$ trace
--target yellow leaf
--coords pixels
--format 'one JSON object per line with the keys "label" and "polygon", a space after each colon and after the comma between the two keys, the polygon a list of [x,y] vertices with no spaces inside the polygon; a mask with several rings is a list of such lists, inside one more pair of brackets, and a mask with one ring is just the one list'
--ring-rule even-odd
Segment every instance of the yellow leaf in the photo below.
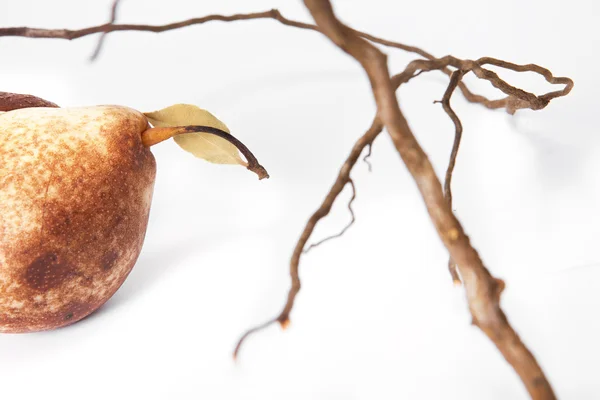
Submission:
{"label": "yellow leaf", "polygon": [[[233,144],[226,140],[213,134],[202,132],[191,132],[177,135],[173,137],[176,143],[185,150],[191,153],[197,157],[213,163],[222,164],[239,164],[245,166],[248,164],[240,157],[238,149]],[[196,125],[201,126],[206,126],[224,131],[229,133],[227,126],[207,111],[196,106],[187,104],[177,104],[161,110],[144,114],[154,127],[171,127]]]}

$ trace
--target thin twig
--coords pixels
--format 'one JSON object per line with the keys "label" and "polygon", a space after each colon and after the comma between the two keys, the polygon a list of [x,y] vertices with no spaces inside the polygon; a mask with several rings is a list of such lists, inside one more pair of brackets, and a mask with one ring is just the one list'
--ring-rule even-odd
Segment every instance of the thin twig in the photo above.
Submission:
{"label": "thin twig", "polygon": [[[365,147],[372,145],[377,136],[382,132],[383,126],[378,116],[375,116],[370,127],[365,134],[356,141],[349,155],[341,167],[336,179],[327,195],[319,207],[311,216],[307,222],[301,235],[296,244],[290,263],[290,271],[291,285],[286,302],[282,310],[278,316],[268,321],[250,329],[242,335],[238,342],[234,354],[236,358],[242,345],[249,336],[262,330],[274,323],[278,322],[283,326],[289,325],[289,314],[293,308],[296,296],[300,290],[301,284],[299,273],[300,260],[304,249],[319,221],[329,214],[333,204],[343,189],[350,179],[350,173]],[[401,84],[406,83],[418,75],[411,69],[407,69],[401,73],[392,77],[391,81],[394,88],[398,88]]]}
{"label": "thin twig", "polygon": [[356,219],[355,214],[353,210],[352,205],[355,200],[356,196],[356,190],[355,185],[352,179],[348,177],[348,183],[352,189],[352,195],[347,205],[347,207],[351,215],[351,221],[339,232],[337,234],[331,235],[317,242],[312,244],[306,248],[303,252],[304,254],[308,253],[311,249],[315,248],[328,241],[343,236],[348,229],[354,224]]}
{"label": "thin twig", "polygon": [[[290,277],[292,282],[285,305],[278,316],[246,332],[240,339],[236,347],[236,355],[244,342],[251,334],[258,332],[276,322],[284,325],[289,323],[289,315],[294,305],[296,297],[301,287],[301,283],[299,275],[299,265],[302,252],[319,221],[329,213],[335,200],[349,179],[349,174],[361,152],[376,138],[383,128],[378,117],[376,117],[368,131],[355,144],[350,155],[342,166],[337,178],[325,199],[308,221],[297,243],[290,262]],[[451,56],[447,56],[440,59],[426,60],[415,60],[409,63],[403,72],[392,77],[390,81],[394,91],[401,85],[420,75],[421,73],[443,69],[449,66],[463,66],[466,71],[478,66],[476,62],[468,60],[461,60]],[[551,74],[546,79],[552,82],[569,78],[554,78]],[[570,89],[568,83],[563,90],[566,95]],[[511,86],[505,83],[501,87]],[[500,107],[506,106],[504,101]],[[536,96],[528,93],[527,96]],[[366,136],[370,140],[365,140]],[[500,281],[496,280],[497,285]]]}
{"label": "thin twig", "polygon": [[277,319],[273,319],[265,322],[264,323],[246,331],[243,336],[239,339],[233,353],[233,357],[234,361],[236,361],[242,344],[248,336],[249,336],[268,327],[273,324],[277,322]]}
{"label": "thin twig", "polygon": [[[161,25],[125,24],[119,24],[109,23],[76,30],[62,29],[52,29],[21,27],[0,28],[0,37],[5,36],[54,39],[73,40],[86,36],[99,33],[103,34],[101,42],[106,34],[119,31],[141,31],[159,33],[214,21],[229,22],[262,19],[272,19],[288,26],[320,32],[320,28],[315,25],[292,20],[285,17],[276,8],[268,11],[252,13],[228,15],[228,16],[214,14]],[[372,42],[385,46],[396,48],[419,55],[429,60],[436,59],[433,55],[417,47],[387,40],[353,29],[354,33]],[[461,82],[458,87],[468,101],[481,104],[486,107],[492,109],[501,108],[505,106],[507,99],[490,100],[483,96],[474,94]],[[435,68],[450,76],[452,72],[447,66],[442,68]],[[117,1],[113,5],[114,13],[111,12],[111,19],[116,16]],[[100,42],[96,51],[99,52]]]}
{"label": "thin twig", "polygon": [[[466,72],[462,70],[455,70],[452,75],[448,86],[441,101],[444,110],[452,121],[455,127],[455,133],[454,140],[448,165],[445,176],[444,187],[444,195],[451,210],[453,201],[451,184],[453,173],[455,166],[463,131],[462,123],[450,105],[450,99],[458,84]],[[452,279],[455,285],[460,285],[461,282],[457,267],[451,257],[449,257],[448,268]]]}
{"label": "thin twig", "polygon": [[365,162],[367,164],[369,173],[370,172],[372,172],[372,165],[370,161],[369,160],[372,154],[372,144],[369,144],[367,153],[363,158],[363,162]]}
{"label": "thin twig", "polygon": [[334,202],[350,180],[350,172],[356,163],[365,147],[369,145],[381,132],[383,128],[381,121],[376,117],[369,128],[364,135],[357,140],[347,158],[341,168],[336,179],[329,192],[319,207],[311,216],[306,224],[302,233],[295,246],[290,262],[290,276],[292,281],[285,306],[278,316],[264,323],[250,329],[242,335],[237,344],[234,353],[234,358],[238,355],[242,345],[249,336],[266,328],[272,324],[278,322],[283,328],[289,324],[289,314],[293,307],[296,296],[300,289],[301,285],[299,275],[299,266],[301,257],[304,249],[316,226],[320,220],[329,214]]}
{"label": "thin twig", "polygon": [[[499,60],[489,57],[484,57],[477,60],[463,60],[452,56],[448,55],[437,59],[425,60],[415,60],[409,63],[405,71],[413,73],[418,70],[428,71],[445,69],[449,66],[468,72],[472,71],[477,77],[488,81],[495,87],[508,96],[498,100],[492,100],[485,104],[487,108],[506,108],[508,112],[512,114],[517,110],[526,108],[534,110],[544,109],[552,99],[567,95],[573,89],[573,81],[566,77],[556,77],[548,70],[540,66],[533,64],[520,65]],[[551,84],[565,86],[560,90],[549,92],[542,95],[537,95],[515,87],[509,84],[493,72],[482,67],[487,64],[491,64],[509,70],[517,72],[534,72],[544,77]]]}
{"label": "thin twig", "polygon": [[[383,129],[380,120],[377,116],[368,132],[357,141],[352,150],[350,155],[343,165],[336,180],[322,204],[313,214],[308,221],[296,245],[290,264],[291,285],[286,303],[278,316],[246,332],[239,341],[236,347],[237,355],[243,343],[249,336],[269,326],[273,323],[278,322],[284,326],[289,323],[289,316],[301,287],[299,275],[299,265],[302,251],[319,221],[329,213],[333,203],[342,190],[356,161],[363,150]],[[430,215],[437,213],[436,204],[439,199],[426,193],[427,186],[433,184],[431,190],[435,189],[435,181],[439,187],[439,194],[446,207],[441,212],[441,220],[435,220],[438,231],[441,235],[438,225],[441,221],[450,226],[445,232],[447,240],[454,241],[471,249],[462,256],[470,259],[474,253],[480,265],[481,270],[474,267],[477,273],[484,275],[488,283],[484,291],[484,295],[499,297],[496,303],[489,301],[485,305],[490,306],[497,305],[500,313],[498,301],[504,284],[501,280],[492,277],[481,263],[474,249],[470,247],[468,239],[446,203],[441,187],[429,162],[416,141],[405,120],[403,120],[409,135],[408,152],[401,153],[403,160],[417,156],[419,158],[410,161],[410,168],[423,163],[430,167],[423,172],[432,174],[421,180],[416,180],[426,201]],[[408,64],[404,71],[389,80],[394,91],[401,85],[424,72],[438,70],[452,66],[456,68],[464,67],[465,72],[480,67],[477,62],[469,60],[461,60],[451,56],[447,56],[439,59],[429,60],[415,60]],[[538,96],[523,91],[515,90],[506,82],[494,85],[512,93],[518,101],[522,98],[536,100]],[[572,81],[567,78],[555,78],[550,74],[545,77],[550,83],[562,83],[566,85],[560,93],[565,96],[572,89]],[[516,339],[514,344],[520,352],[529,352],[521,342],[517,342],[518,336],[512,331]],[[473,288],[477,289],[476,283],[470,285],[471,292],[467,292],[468,296],[473,296]],[[538,72],[530,65],[517,67],[521,69],[526,67],[533,72]],[[470,304],[471,309],[477,305],[478,301],[472,300]],[[454,226],[448,223],[447,218],[454,218]],[[505,107],[507,102],[503,101],[498,107]],[[417,148],[420,153],[414,154],[412,148]],[[493,332],[484,330],[489,337]],[[529,353],[530,358],[535,363],[533,356]],[[365,141],[365,137],[369,137],[371,141]],[[524,99],[522,105],[528,104]],[[498,76],[494,80],[501,81]],[[508,64],[509,70],[513,66]],[[526,354],[522,357],[527,358]]]}
{"label": "thin twig", "polygon": [[[401,157],[415,181],[425,203],[431,219],[441,239],[458,266],[464,285],[474,324],[480,328],[498,348],[520,377],[533,399],[555,399],[552,388],[534,357],[510,325],[499,304],[501,293],[505,284],[492,276],[471,244],[461,225],[454,215],[444,196],[441,185],[429,160],[417,141],[400,109],[389,75],[386,56],[371,44],[358,36],[337,19],[328,0],[303,0],[323,33],[333,42],[359,62],[369,77],[380,117]],[[524,93],[508,94],[519,99]],[[536,106],[533,99],[527,99],[529,105]],[[480,77],[475,68],[473,72]]]}
{"label": "thin twig", "polygon": [[462,136],[463,128],[460,120],[450,105],[450,99],[457,85],[465,74],[465,71],[461,70],[456,70],[452,75],[446,91],[441,101],[444,110],[450,118],[455,126],[455,135],[449,162],[445,176],[444,189],[444,194],[449,206],[452,207],[452,200],[451,181]]}
{"label": "thin twig", "polygon": [[[95,49],[93,53],[90,58],[90,61],[95,61],[98,57],[104,44],[105,38],[108,32],[103,32],[100,37],[98,41]],[[108,24],[115,24],[117,17],[117,12],[120,0],[113,0],[113,5],[112,3],[110,18]]]}

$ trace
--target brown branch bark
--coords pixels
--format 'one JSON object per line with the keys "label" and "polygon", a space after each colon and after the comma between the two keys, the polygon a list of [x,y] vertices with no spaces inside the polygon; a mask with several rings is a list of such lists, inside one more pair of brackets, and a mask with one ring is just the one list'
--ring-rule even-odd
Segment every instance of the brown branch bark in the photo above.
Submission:
{"label": "brown branch bark", "polygon": [[[397,150],[416,182],[438,234],[452,257],[457,263],[465,288],[473,321],[494,343],[521,378],[533,399],[551,399],[555,398],[552,388],[534,357],[521,340],[509,323],[499,304],[500,296],[504,284],[491,275],[473,247],[459,222],[453,214],[444,197],[441,185],[426,155],[418,143],[401,111],[392,86],[387,66],[386,56],[337,20],[328,0],[304,0],[305,4],[323,33],[329,37],[336,45],[356,59],[362,66],[370,80],[380,117],[391,137]],[[494,77],[489,74],[478,74],[477,69],[473,68],[473,73],[485,79]],[[519,98],[525,94],[518,91],[510,95]],[[528,98],[529,105],[537,106],[534,98]],[[516,108],[522,104],[513,104]]]}
{"label": "brown branch bark", "polygon": [[347,183],[351,186],[352,192],[351,198],[348,203],[347,207],[351,215],[351,219],[349,223],[339,232],[335,234],[326,237],[308,246],[302,253],[307,253],[314,248],[319,246],[329,241],[343,236],[350,227],[355,223],[356,219],[354,211],[352,205],[356,198],[356,188],[352,178],[348,177]]}
{"label": "brown branch bark", "polygon": [[350,173],[353,167],[356,163],[365,147],[369,146],[382,131],[383,126],[379,118],[375,117],[370,127],[362,137],[358,139],[341,168],[336,179],[329,192],[320,206],[312,215],[306,225],[294,249],[290,263],[290,274],[292,282],[286,303],[282,311],[277,317],[251,329],[242,335],[237,344],[233,354],[234,358],[237,358],[242,345],[249,336],[277,322],[284,328],[289,324],[289,316],[294,304],[296,296],[300,290],[301,284],[299,276],[299,268],[300,260],[304,249],[316,226],[321,219],[328,215],[335,201],[346,185],[350,180]]}
{"label": "brown branch bark", "polygon": [[[0,37],[7,36],[30,38],[38,38],[72,40],[99,33],[102,35],[92,56],[92,60],[97,58],[101,50],[105,37],[108,33],[122,31],[139,31],[159,33],[214,21],[229,22],[262,19],[272,19],[288,26],[320,32],[320,28],[315,25],[292,20],[285,17],[276,9],[262,12],[228,15],[209,15],[161,25],[129,24],[115,24],[116,14],[119,1],[115,0],[111,9],[111,18],[109,23],[76,30],[62,29],[52,29],[21,27],[14,27],[0,28]],[[417,47],[391,41],[357,30],[351,30],[357,35],[378,44],[399,49],[419,55],[429,60],[436,59],[433,55]],[[508,99],[490,100],[485,97],[471,92],[464,83],[460,82],[458,87],[468,101],[480,104],[490,109],[504,108]],[[453,73],[451,68],[437,68],[449,76]]]}
{"label": "brown branch bark", "polygon": [[[101,51],[106,37],[109,32],[103,32],[100,37],[97,43],[96,47],[94,51],[90,57],[90,61],[95,61],[98,57]],[[114,24],[117,18],[117,13],[120,2],[120,0],[113,0],[113,3],[111,7],[111,12],[108,24]]]}
{"label": "brown branch bark", "polygon": [[[523,109],[529,105],[533,108],[549,104],[544,99],[568,94],[574,84],[570,79],[555,77],[541,67],[531,64],[523,66],[484,57],[478,61],[464,60],[449,56],[438,59],[428,60],[416,60],[409,63],[403,72],[391,78],[390,82],[393,90],[424,72],[444,69],[451,66],[459,69],[444,96],[443,101],[448,101],[455,85],[460,86],[459,77],[477,68],[482,75],[493,81],[493,85],[508,95],[502,102],[501,106],[506,108],[507,104],[518,103]],[[438,195],[448,205],[440,184],[424,153],[419,147],[421,154],[426,159],[419,161],[429,166],[425,170],[429,175],[419,177],[418,186],[426,200],[430,215],[438,213],[433,223],[443,222],[449,218],[454,220],[460,230],[450,227],[445,238],[455,242],[456,246],[465,258],[476,257],[474,267],[466,266],[470,273],[470,285],[467,292],[474,323],[477,323],[476,315],[482,322],[478,325],[488,336],[496,334],[493,324],[506,318],[499,307],[499,297],[504,286],[504,282],[491,276],[482,264],[475,250],[470,247],[469,242],[448,206],[444,209],[436,209],[436,203],[441,199],[434,197]],[[373,140],[383,128],[378,114],[368,132],[357,141],[339,173],[337,178],[325,199],[308,221],[296,246],[290,264],[290,274],[292,282],[284,308],[277,317],[247,331],[240,339],[234,351],[234,357],[237,357],[244,341],[251,335],[277,322],[286,327],[289,323],[289,317],[300,289],[299,266],[302,251],[319,221],[328,214],[335,200],[349,180],[350,172],[364,148],[371,145]],[[566,85],[562,90],[539,96],[513,87],[498,77],[487,75],[481,64],[490,60],[508,69],[541,73],[550,83]],[[533,378],[536,385],[542,381],[552,395],[551,388],[546,380],[540,381],[537,377],[543,374],[535,360],[506,321],[506,331],[502,326],[499,332],[509,334],[502,339],[503,344],[500,350],[512,365],[515,358],[522,359],[524,363],[532,361],[533,366],[525,368]],[[477,279],[482,279],[489,285],[478,292]],[[490,318],[480,318],[494,307],[498,308]],[[455,134],[455,144],[450,158],[455,158],[458,152],[458,147]],[[433,185],[431,196],[427,191],[427,185]],[[517,351],[513,358],[510,353],[514,347]],[[409,130],[413,143],[419,146]],[[484,297],[482,301],[476,298],[483,293]],[[434,191],[436,182],[440,192]],[[540,388],[540,393],[545,394],[544,390]],[[366,136],[371,141],[364,141]],[[461,250],[466,245],[467,251]],[[474,313],[476,307],[480,312]]]}
{"label": "brown branch bark", "polygon": [[[462,70],[456,70],[453,73],[446,91],[441,101],[443,108],[452,121],[455,127],[455,133],[453,145],[448,166],[446,171],[444,185],[444,194],[449,207],[452,211],[452,203],[453,201],[451,183],[457,156],[462,136],[463,128],[460,120],[450,105],[450,99],[457,86],[466,72]],[[461,282],[457,267],[450,256],[448,263],[448,268],[453,281],[455,285],[460,285]]]}
{"label": "brown branch bark", "polygon": [[[236,359],[243,344],[248,337],[278,322],[283,327],[287,327],[289,323],[289,317],[294,305],[296,297],[301,287],[299,275],[299,266],[303,250],[320,220],[328,215],[336,199],[350,181],[350,173],[365,147],[371,147],[375,139],[383,130],[383,125],[380,118],[376,115],[370,127],[363,136],[356,141],[349,155],[343,164],[333,185],[318,209],[311,215],[296,245],[290,261],[290,275],[292,283],[287,299],[283,309],[278,316],[245,332],[239,340],[235,348],[233,355]],[[406,83],[424,71],[416,72],[421,63],[413,62],[401,73],[394,76],[391,80],[392,86],[396,89],[402,84]]]}

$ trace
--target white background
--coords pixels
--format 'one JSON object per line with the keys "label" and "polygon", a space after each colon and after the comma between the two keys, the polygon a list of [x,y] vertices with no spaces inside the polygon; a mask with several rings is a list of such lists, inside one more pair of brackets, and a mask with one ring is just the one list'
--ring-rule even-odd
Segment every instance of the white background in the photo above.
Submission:
{"label": "white background", "polygon": [[[5,399],[524,399],[527,395],[518,378],[487,338],[471,325],[462,290],[453,286],[446,270],[447,255],[433,229],[417,191],[385,133],[375,142],[372,173],[360,162],[352,173],[358,192],[355,208],[358,220],[345,237],[315,250],[301,260],[303,286],[287,332],[275,326],[249,339],[235,364],[230,353],[243,330],[278,314],[288,292],[288,259],[306,220],[322,200],[353,143],[370,126],[375,104],[360,66],[318,34],[264,21],[213,23],[156,35],[151,33],[111,33],[98,62],[87,62],[98,36],[66,41],[0,37],[0,90],[37,94],[63,106],[123,104],[146,112],[184,101],[213,111],[258,156],[273,178],[262,182],[241,167],[212,165],[182,152],[172,141],[155,146],[158,172],[147,238],[137,265],[121,289],[99,312],[74,326],[48,333],[0,336],[0,396]],[[598,89],[599,7],[591,0],[482,2],[478,0],[409,2],[340,0],[335,3],[339,16],[354,27],[393,40],[420,46],[436,55],[452,54],[464,58],[492,56],[520,63],[535,62],[576,81],[570,96],[555,100],[544,111],[520,111],[514,116],[466,103],[459,93],[452,100],[466,128],[454,180],[455,209],[490,271],[508,283],[502,302],[511,322],[535,354],[562,399],[600,398],[600,321],[600,179]],[[448,79],[438,72],[421,76],[399,91],[399,100],[413,129],[440,174],[445,170],[454,128],[438,103]],[[286,17],[311,21],[300,1],[159,1],[125,0],[118,15],[121,22],[159,24],[208,14],[262,11],[277,6]],[[80,28],[105,22],[111,1],[52,0],[1,0],[0,26]],[[347,190],[318,230],[314,239],[339,231],[350,218],[345,206],[350,194]],[[536,75],[501,73],[510,82],[539,93],[554,89]],[[388,48],[391,71],[398,72],[415,56]],[[468,77],[467,82],[480,93],[500,97],[491,86]]]}

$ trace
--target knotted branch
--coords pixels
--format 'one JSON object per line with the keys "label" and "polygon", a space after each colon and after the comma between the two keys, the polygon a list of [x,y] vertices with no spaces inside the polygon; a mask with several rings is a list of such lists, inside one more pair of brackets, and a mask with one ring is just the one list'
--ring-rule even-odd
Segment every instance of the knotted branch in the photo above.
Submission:
{"label": "knotted branch", "polygon": [[[470,242],[461,225],[454,215],[444,196],[441,185],[429,160],[417,141],[401,111],[392,86],[387,66],[386,56],[376,48],[342,24],[335,16],[329,0],[305,0],[305,4],[323,33],[329,37],[335,44],[358,61],[369,77],[380,117],[402,159],[416,182],[432,221],[442,241],[457,264],[464,283],[470,310],[475,324],[490,338],[519,375],[533,399],[550,399],[555,398],[552,388],[534,357],[510,325],[498,302],[504,285],[490,274]],[[500,82],[493,73],[485,73],[482,67],[474,65],[472,70],[478,77],[489,80],[496,87],[509,94],[506,107],[509,112],[527,106],[533,109],[543,108],[548,102],[538,102],[539,98]],[[522,101],[510,101],[517,98]]]}
{"label": "knotted branch", "polygon": [[[292,283],[285,306],[277,317],[245,333],[234,350],[237,357],[244,339],[278,321],[284,327],[289,324],[289,316],[301,286],[299,275],[299,264],[302,251],[318,222],[328,214],[335,200],[349,179],[350,172],[363,149],[370,144],[364,138],[374,139],[382,130],[382,116],[385,109],[390,126],[386,126],[400,155],[412,174],[422,195],[431,218],[444,244],[448,248],[451,258],[462,264],[459,269],[464,281],[473,321],[496,345],[521,378],[533,398],[554,399],[552,389],[535,359],[509,324],[499,305],[500,295],[504,287],[504,281],[493,277],[485,267],[453,213],[439,181],[427,157],[417,142],[401,112],[394,95],[389,95],[387,87],[393,93],[398,87],[424,72],[454,68],[453,76],[442,101],[449,106],[450,97],[456,87],[460,87],[460,80],[467,72],[474,72],[478,77],[489,81],[497,88],[507,95],[504,99],[494,101],[489,108],[505,107],[510,113],[522,108],[539,109],[545,107],[551,99],[568,94],[574,85],[569,78],[555,77],[547,70],[534,64],[518,65],[487,57],[475,61],[463,60],[450,56],[429,60],[415,60],[408,64],[404,71],[390,79],[387,70],[385,55],[359,38],[358,45],[353,38],[352,51],[359,52],[361,64],[368,71],[378,106],[378,114],[369,130],[357,141],[325,200],[309,220],[295,248],[290,264],[290,272]],[[488,63],[518,72],[529,71],[539,73],[551,84],[564,84],[563,89],[538,96],[512,86],[484,67]],[[462,125],[450,107],[450,118],[456,123],[455,138],[446,181],[449,188],[462,132]],[[370,47],[365,52],[363,43]]]}
{"label": "knotted branch", "polygon": [[328,215],[335,201],[346,185],[350,180],[350,172],[356,163],[365,147],[371,144],[383,129],[383,125],[379,119],[376,117],[370,127],[362,137],[358,139],[340,170],[336,179],[325,199],[319,208],[313,213],[305,227],[294,249],[290,263],[290,272],[292,283],[285,306],[278,316],[262,324],[247,331],[240,339],[234,351],[234,358],[237,357],[243,343],[248,336],[261,330],[266,328],[272,324],[278,322],[282,327],[286,327],[289,323],[289,315],[293,307],[296,296],[300,289],[299,266],[301,257],[308,241],[312,234],[316,226],[321,219]]}
{"label": "knotted branch", "polygon": [[[112,32],[135,31],[159,33],[183,28],[215,21],[225,22],[244,21],[262,19],[272,19],[284,25],[312,31],[321,32],[318,26],[289,19],[285,17],[276,9],[261,12],[229,15],[220,15],[216,14],[160,25],[130,24],[115,24],[119,0],[114,0],[111,10],[110,22],[104,24],[76,30],[64,29],[51,29],[24,27],[14,27],[0,28],[0,37],[5,36],[32,38],[75,40],[87,36],[100,33],[102,35],[92,56],[92,60],[98,59],[106,35]],[[435,60],[434,56],[426,51],[416,47],[380,38],[370,34],[356,30],[351,30],[357,35],[372,42],[385,46],[399,49],[419,55],[429,60]],[[490,100],[485,97],[471,92],[464,83],[460,82],[458,87],[468,101],[481,104],[486,107],[492,109],[501,108],[505,106],[506,99]],[[452,71],[448,67],[438,69],[450,77]]]}

